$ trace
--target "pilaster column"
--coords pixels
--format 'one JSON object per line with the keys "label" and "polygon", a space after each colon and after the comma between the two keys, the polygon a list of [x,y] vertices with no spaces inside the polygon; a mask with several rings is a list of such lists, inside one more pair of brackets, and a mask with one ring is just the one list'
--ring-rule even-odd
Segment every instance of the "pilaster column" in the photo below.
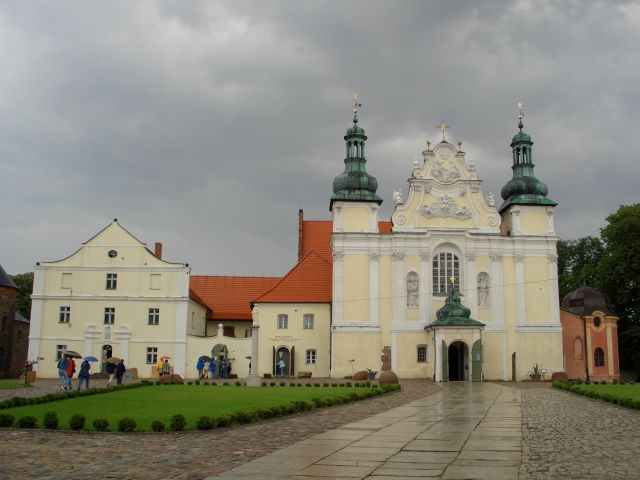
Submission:
{"label": "pilaster column", "polygon": [[515,209],[511,210],[512,224],[512,234],[515,235],[517,234],[521,234],[520,220],[520,216],[521,210],[516,208]]}
{"label": "pilaster column", "polygon": [[431,282],[430,267],[431,257],[430,253],[420,253],[420,263],[419,267],[420,273],[420,281],[419,285],[420,291],[420,319],[423,326],[425,326],[431,322]]}
{"label": "pilaster column", "polygon": [[465,294],[467,298],[466,304],[471,310],[472,318],[477,319],[478,317],[478,308],[477,285],[477,277],[475,259],[475,255],[472,253],[467,253],[465,259],[466,257],[467,292]]}
{"label": "pilaster column", "polygon": [[443,354],[448,356],[448,352],[442,352],[442,342],[445,334],[436,331],[435,336],[435,343],[434,347],[435,355],[435,363],[434,367],[435,381],[440,383],[442,380],[442,358]]}
{"label": "pilaster column", "polygon": [[504,323],[503,287],[502,283],[502,257],[498,254],[490,254],[491,264],[491,279],[490,277],[491,285],[491,314],[496,323],[503,325]]}
{"label": "pilaster column", "polygon": [[549,278],[550,298],[551,323],[555,325],[560,325],[559,298],[558,272],[557,269],[557,255],[552,254],[548,256],[549,264]]}
{"label": "pilaster column", "polygon": [[514,257],[515,266],[516,300],[517,322],[518,326],[527,323],[526,314],[525,278],[524,263],[524,256],[520,254],[516,254]]}
{"label": "pilaster column", "polygon": [[[393,328],[397,328],[405,319],[406,293],[404,277],[404,254],[399,252],[392,253],[392,293],[393,299],[392,303],[393,307]],[[396,352],[392,351],[392,355]]]}
{"label": "pilaster column", "polygon": [[249,376],[247,379],[247,386],[252,387],[259,387],[261,384],[259,374],[259,364],[259,325],[253,324],[252,327],[252,343],[251,366]]}
{"label": "pilaster column", "polygon": [[377,204],[371,204],[370,207],[370,231],[373,233],[378,233],[378,217],[379,205]]}
{"label": "pilaster column", "polygon": [[370,323],[377,325],[380,325],[379,314],[379,270],[378,253],[369,253],[370,281]]}
{"label": "pilaster column", "polygon": [[343,286],[344,256],[343,252],[339,252],[333,251],[333,295],[332,308],[333,324],[341,324],[344,320],[343,316],[344,308],[344,293]]}
{"label": "pilaster column", "polygon": [[341,205],[334,205],[332,210],[333,212],[333,232],[343,232],[343,220],[342,211],[343,209]]}
{"label": "pilaster column", "polygon": [[554,211],[552,207],[548,207],[546,210],[547,218],[547,228],[548,234],[554,236],[556,235],[554,221]]}

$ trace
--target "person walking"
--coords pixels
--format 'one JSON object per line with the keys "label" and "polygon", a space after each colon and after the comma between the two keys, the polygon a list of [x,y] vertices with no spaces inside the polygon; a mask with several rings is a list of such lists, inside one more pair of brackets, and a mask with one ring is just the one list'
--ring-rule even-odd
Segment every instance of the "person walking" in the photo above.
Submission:
{"label": "person walking", "polygon": [[222,358],[219,363],[219,378],[222,379],[226,379],[227,361],[223,358]]}
{"label": "person walking", "polygon": [[203,378],[204,360],[201,358],[199,358],[196,366],[198,373],[198,379],[202,379]]}
{"label": "person walking", "polygon": [[213,380],[215,377],[215,372],[216,364],[214,359],[212,359],[209,365],[209,371],[210,373],[209,378]]}
{"label": "person walking", "polygon": [[121,385],[122,383],[123,376],[126,371],[126,368],[124,364],[124,359],[121,359],[119,363],[117,364],[116,369],[116,375],[117,385]]}
{"label": "person walking", "polygon": [[76,370],[76,366],[75,362],[72,357],[69,356],[68,359],[67,367],[66,371],[67,375],[67,390],[72,390],[72,377]]}
{"label": "person walking", "polygon": [[62,356],[58,362],[58,383],[60,390],[66,390],[68,382],[67,372],[68,360],[66,356]]}
{"label": "person walking", "polygon": [[170,368],[171,368],[168,360],[165,359],[164,363],[162,368],[163,376],[171,374],[170,373]]}
{"label": "person walking", "polygon": [[112,383],[115,375],[116,370],[116,366],[112,363],[107,362],[106,367],[106,372],[109,376],[107,386],[111,386]]}
{"label": "person walking", "polygon": [[85,382],[85,386],[87,391],[89,389],[89,385],[90,373],[89,374],[90,367],[90,363],[85,359],[81,364],[79,373],[78,377],[78,381],[77,390],[80,391],[83,381]]}
{"label": "person walking", "polygon": [[279,373],[281,377],[284,377],[284,374],[286,365],[282,358],[280,359],[277,365],[278,365]]}

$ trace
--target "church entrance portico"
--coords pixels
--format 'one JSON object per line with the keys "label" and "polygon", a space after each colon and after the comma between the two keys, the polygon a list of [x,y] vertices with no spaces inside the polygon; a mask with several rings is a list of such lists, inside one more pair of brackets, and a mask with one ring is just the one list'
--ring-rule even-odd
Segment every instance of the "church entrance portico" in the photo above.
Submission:
{"label": "church entrance portico", "polygon": [[460,381],[469,379],[469,350],[466,344],[461,341],[454,341],[448,348],[448,375],[449,381]]}

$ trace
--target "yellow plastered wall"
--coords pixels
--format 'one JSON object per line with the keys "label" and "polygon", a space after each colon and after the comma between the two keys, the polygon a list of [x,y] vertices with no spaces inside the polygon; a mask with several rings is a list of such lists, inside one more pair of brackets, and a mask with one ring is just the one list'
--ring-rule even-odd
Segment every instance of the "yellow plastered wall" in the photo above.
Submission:
{"label": "yellow plastered wall", "polygon": [[379,258],[379,316],[382,333],[382,341],[384,345],[391,345],[391,334],[390,336],[393,314],[392,286],[391,277],[392,263],[390,255],[381,255]]}
{"label": "yellow plastered wall", "polygon": [[204,336],[206,331],[207,322],[206,317],[207,313],[207,309],[198,303],[190,299],[189,303],[187,321],[187,334],[189,335]]}
{"label": "yellow plastered wall", "polygon": [[350,232],[371,232],[371,211],[369,205],[352,205],[346,202],[343,208],[343,231]]}
{"label": "yellow plastered wall", "polygon": [[517,361],[517,375],[519,380],[529,380],[530,378],[528,374],[536,363],[542,368],[547,370],[548,378],[554,372],[564,371],[562,353],[563,355],[562,336],[562,332],[536,332],[524,333],[520,332],[518,341],[520,346]]}
{"label": "yellow plastered wall", "polygon": [[353,371],[357,372],[368,368],[379,372],[381,368],[381,359],[383,346],[380,340],[382,336],[377,332],[335,332],[333,336],[334,366],[333,364],[334,378],[342,378],[352,375],[352,364],[348,361],[352,359],[356,360],[353,364]]}
{"label": "yellow plastered wall", "polygon": [[483,372],[486,380],[503,380],[503,332],[482,332],[483,358]]}
{"label": "yellow plastered wall", "polygon": [[525,275],[526,283],[525,288],[526,310],[526,319],[527,323],[549,323],[551,320],[551,307],[550,302],[551,294],[548,281],[549,273],[548,257],[527,257],[525,260]]}
{"label": "yellow plastered wall", "polygon": [[[397,349],[396,356],[396,364],[395,373],[401,378],[431,378],[433,374],[432,370],[433,366],[432,335],[425,333],[408,332],[406,333],[396,333],[396,340]],[[427,362],[417,362],[417,349],[419,345],[427,345]]]}
{"label": "yellow plastered wall", "polygon": [[368,255],[344,255],[344,290],[343,301],[344,299],[343,313],[345,322],[359,322],[368,323],[370,320],[370,280],[369,282],[370,272],[369,259]]}
{"label": "yellow plastered wall", "polygon": [[[328,377],[330,361],[330,316],[331,308],[329,304],[272,304],[262,303],[256,305],[259,313],[259,357],[258,374],[273,373],[273,347],[285,346],[290,349],[295,346],[294,376],[301,371],[312,372],[312,377]],[[314,329],[303,329],[303,314],[314,314]],[[288,329],[278,329],[277,318],[279,314],[288,314]],[[316,350],[316,364],[306,364],[306,352],[309,348]]]}
{"label": "yellow plastered wall", "polygon": [[515,329],[517,322],[516,287],[515,271],[514,262],[512,257],[502,257],[502,275],[503,293],[504,321],[506,326]]}
{"label": "yellow plastered wall", "polygon": [[545,212],[541,210],[529,210],[525,208],[522,208],[521,218],[520,222],[521,232],[526,235],[547,235],[547,217]]}

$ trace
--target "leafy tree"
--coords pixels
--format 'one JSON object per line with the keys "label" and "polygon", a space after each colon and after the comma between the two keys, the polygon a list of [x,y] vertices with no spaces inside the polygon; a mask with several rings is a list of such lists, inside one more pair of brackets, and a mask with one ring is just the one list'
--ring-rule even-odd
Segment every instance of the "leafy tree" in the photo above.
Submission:
{"label": "leafy tree", "polygon": [[31,302],[31,296],[33,289],[33,272],[22,273],[24,274],[9,275],[18,288],[16,303],[16,310],[27,318],[30,318]]}
{"label": "leafy tree", "polygon": [[599,238],[591,236],[587,236],[576,240],[560,240],[557,245],[558,259],[558,272],[560,299],[564,298],[567,294],[584,285],[599,289],[600,285],[599,278],[599,264],[604,251],[604,244]]}
{"label": "leafy tree", "polygon": [[599,272],[601,290],[606,294],[614,311],[620,318],[618,326],[618,331],[621,362],[625,368],[632,368],[640,374],[640,204],[633,205],[621,205],[617,211],[606,219],[608,223],[601,231],[601,236],[605,243],[605,250],[601,260]]}

